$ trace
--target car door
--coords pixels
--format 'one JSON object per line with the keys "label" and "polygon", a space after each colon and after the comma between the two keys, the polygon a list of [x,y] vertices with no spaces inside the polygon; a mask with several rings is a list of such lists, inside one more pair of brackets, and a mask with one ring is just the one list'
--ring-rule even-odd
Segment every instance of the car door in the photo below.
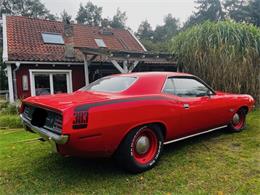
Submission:
{"label": "car door", "polygon": [[170,94],[182,104],[181,117],[181,130],[176,137],[185,136],[203,131],[208,129],[213,128],[221,124],[223,116],[222,106],[216,101],[220,101],[215,98],[215,94],[213,90],[204,83],[195,77],[186,76],[186,77],[180,76],[182,77],[172,77],[167,79],[164,91],[165,93]]}

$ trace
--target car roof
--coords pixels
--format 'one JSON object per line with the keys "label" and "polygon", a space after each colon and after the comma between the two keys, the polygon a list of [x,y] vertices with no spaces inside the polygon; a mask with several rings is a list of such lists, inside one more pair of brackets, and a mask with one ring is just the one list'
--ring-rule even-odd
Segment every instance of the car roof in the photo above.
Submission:
{"label": "car roof", "polygon": [[135,73],[117,74],[111,76],[114,77],[134,77],[138,78],[136,82],[130,87],[121,93],[122,94],[132,95],[139,94],[157,94],[161,93],[161,91],[164,85],[165,81],[167,77],[180,76],[189,77],[193,76],[193,75],[185,73],[175,72],[133,72]]}
{"label": "car roof", "polygon": [[134,73],[118,74],[113,75],[116,76],[125,76],[142,77],[148,77],[146,76],[151,77],[151,76],[154,77],[163,77],[180,76],[194,76],[192,75],[187,73],[177,72],[134,72]]}

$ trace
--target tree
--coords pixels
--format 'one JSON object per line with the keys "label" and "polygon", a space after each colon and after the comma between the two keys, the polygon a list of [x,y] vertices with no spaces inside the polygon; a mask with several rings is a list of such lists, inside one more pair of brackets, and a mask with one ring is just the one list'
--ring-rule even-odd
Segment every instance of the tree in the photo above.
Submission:
{"label": "tree", "polygon": [[124,29],[126,27],[126,23],[125,25],[127,19],[126,14],[126,12],[121,12],[119,8],[118,8],[116,13],[113,17],[111,22],[110,20],[110,26],[113,28],[119,28]]}
{"label": "tree", "polygon": [[176,35],[179,29],[179,20],[175,18],[170,14],[168,14],[164,19],[164,24],[161,26],[157,26],[154,32],[154,41],[166,41],[170,39],[175,35]]}
{"label": "tree", "polygon": [[184,30],[187,28],[196,24],[199,24],[206,21],[206,20],[213,21],[218,21],[226,19],[231,19],[237,22],[244,22],[251,23],[257,26],[260,26],[260,0],[204,0],[197,0],[196,3],[198,4],[197,9],[197,11],[186,21],[182,30]]}
{"label": "tree", "polygon": [[139,39],[144,40],[152,40],[153,36],[153,31],[151,26],[149,22],[147,21],[149,20],[146,20],[142,22],[141,23],[138,28],[136,35],[137,35]]}
{"label": "tree", "polygon": [[260,26],[260,1],[258,0],[252,0],[250,1],[249,2],[248,7],[249,19],[245,21],[255,24],[256,26]]}
{"label": "tree", "polygon": [[151,40],[144,39],[142,40],[141,41],[144,46],[148,51],[159,52],[168,52],[169,50],[169,42],[154,42]]}
{"label": "tree", "polygon": [[62,21],[65,22],[69,23],[71,21],[72,17],[72,16],[67,13],[66,10],[63,10],[63,11],[60,15]]}
{"label": "tree", "polygon": [[155,30],[153,30],[150,24],[147,20],[144,21],[140,24],[136,34],[146,48],[151,51],[168,51],[169,48],[168,43],[170,39],[178,33],[179,27],[179,20],[175,18],[170,14],[168,14],[164,19],[164,24],[159,26],[157,26]]}
{"label": "tree", "polygon": [[252,0],[248,1],[242,0],[227,0],[224,2],[224,6],[227,11],[227,13],[228,17],[238,22],[246,22],[251,23],[257,26],[260,26],[260,1],[258,0]]}
{"label": "tree", "polygon": [[111,20],[110,22],[109,18],[105,18],[101,20],[101,26],[106,28],[110,27]]}
{"label": "tree", "polygon": [[222,7],[221,0],[197,0],[196,3],[200,5],[198,7],[198,11],[195,15],[199,20],[206,21],[204,20],[217,21],[222,20],[225,18],[225,14]]}
{"label": "tree", "polygon": [[244,3],[246,3],[242,0],[225,0],[223,4],[225,9],[227,13],[227,17],[233,19],[238,22],[242,22],[244,20],[245,14],[244,16],[245,12],[240,10],[244,10],[244,5],[245,7]]}
{"label": "tree", "polygon": [[101,26],[104,27],[109,27],[123,29],[127,28],[126,25],[127,16],[126,18],[126,12],[121,12],[119,8],[118,8],[116,13],[112,18],[111,20],[108,16],[108,18],[103,18],[101,21]]}
{"label": "tree", "polygon": [[186,21],[184,25],[184,29],[191,26],[195,24],[197,24],[207,21],[205,20],[213,21],[217,21],[224,20],[225,18],[225,13],[223,10],[223,6],[221,2],[221,0],[198,0],[195,2],[199,5],[195,8],[198,10],[194,14],[190,16],[190,18]]}
{"label": "tree", "polygon": [[30,17],[35,18],[45,19],[49,19],[53,20],[57,18],[52,14],[50,14],[50,11],[45,7],[46,6],[39,1],[41,0],[3,0],[2,4],[0,6],[0,15],[5,14],[18,15]]}
{"label": "tree", "polygon": [[102,7],[98,7],[98,6],[93,4],[92,2],[88,2],[84,7],[83,4],[80,4],[80,7],[77,14],[76,19],[77,22],[83,24],[87,24],[93,26],[99,26],[101,24],[102,18],[101,16],[102,12]]}

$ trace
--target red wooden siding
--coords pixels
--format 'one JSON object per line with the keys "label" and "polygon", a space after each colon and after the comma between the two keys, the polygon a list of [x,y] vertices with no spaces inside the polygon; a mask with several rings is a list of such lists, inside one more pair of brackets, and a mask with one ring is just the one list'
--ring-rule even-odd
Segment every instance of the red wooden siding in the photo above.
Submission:
{"label": "red wooden siding", "polygon": [[[29,73],[29,69],[50,69],[50,70],[54,69],[59,70],[59,69],[64,70],[72,70],[72,79],[73,91],[75,91],[84,86],[85,85],[84,66],[82,65],[72,65],[69,67],[66,65],[57,65],[54,67],[51,65],[44,65],[40,64],[37,68],[36,65],[31,65],[25,64],[20,66],[16,73],[17,93],[19,99],[22,99],[30,96],[31,94],[30,77]],[[23,75],[27,75],[28,79],[29,90],[25,91],[23,91],[22,82],[22,77]]]}

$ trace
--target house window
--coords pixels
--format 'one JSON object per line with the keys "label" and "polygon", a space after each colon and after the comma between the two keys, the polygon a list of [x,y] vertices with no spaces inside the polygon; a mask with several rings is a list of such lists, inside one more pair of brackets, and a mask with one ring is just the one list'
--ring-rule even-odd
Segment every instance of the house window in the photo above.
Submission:
{"label": "house window", "polygon": [[60,93],[66,93],[68,92],[67,79],[67,75],[62,73],[63,74],[53,74],[53,90],[55,94]]}
{"label": "house window", "polygon": [[102,40],[104,39],[95,39],[95,41],[98,47],[103,48],[107,47],[104,41]]}
{"label": "house window", "polygon": [[57,33],[42,33],[42,36],[44,43],[60,44],[64,44],[64,41],[62,35]]}
{"label": "house window", "polygon": [[23,75],[22,78],[22,85],[23,91],[25,91],[29,90],[28,81],[28,76],[27,75]]}
{"label": "house window", "polygon": [[71,93],[72,91],[72,81],[71,70],[30,70],[30,74],[31,94],[33,96],[45,95],[52,94],[67,93]]}
{"label": "house window", "polygon": [[35,94],[36,96],[41,95],[47,95],[51,93],[50,86],[50,75],[41,73],[36,73],[32,76],[34,76],[35,88]]}

